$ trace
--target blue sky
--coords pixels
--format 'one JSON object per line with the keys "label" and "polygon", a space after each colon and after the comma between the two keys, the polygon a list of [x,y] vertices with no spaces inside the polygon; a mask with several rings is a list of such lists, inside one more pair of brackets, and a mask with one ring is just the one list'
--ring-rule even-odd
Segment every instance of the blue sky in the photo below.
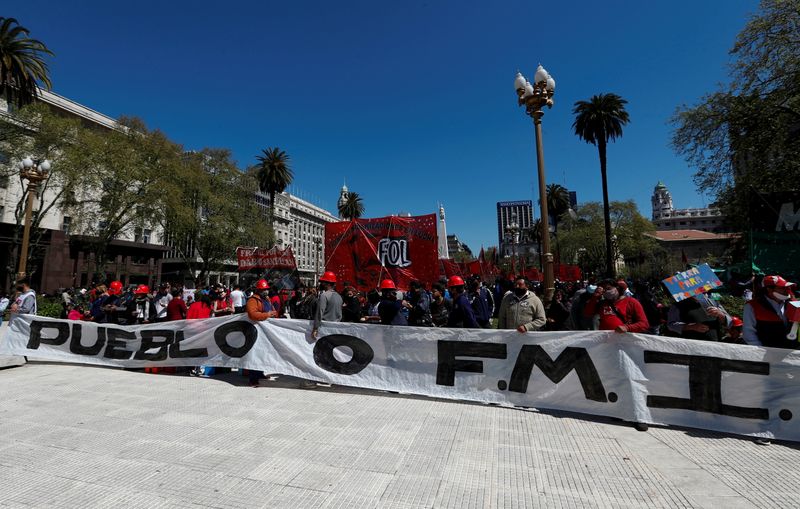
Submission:
{"label": "blue sky", "polygon": [[577,191],[579,202],[602,200],[597,149],[578,140],[571,131],[573,103],[597,93],[614,92],[627,99],[631,122],[622,139],[608,147],[610,199],[634,199],[649,218],[651,190],[660,179],[667,184],[678,207],[701,206],[709,201],[697,193],[691,178],[693,170],[669,148],[669,118],[679,104],[693,103],[727,79],[728,52],[737,33],[757,7],[756,0],[643,2],[402,1],[183,2],[31,1],[8,4],[3,15],[16,18],[57,54],[51,61],[54,91],[111,116],[135,115],[190,149],[228,147],[242,166],[251,164],[261,148],[278,145],[292,156],[296,187],[301,195],[333,211],[343,179],[364,198],[368,217],[407,211],[416,214],[433,213],[439,200],[446,206],[449,233],[455,233],[474,249],[496,244],[495,202],[536,198],[535,152],[532,122],[517,105],[512,81],[518,68],[530,78],[540,61],[557,81],[555,106],[544,115],[543,136],[547,179]]}

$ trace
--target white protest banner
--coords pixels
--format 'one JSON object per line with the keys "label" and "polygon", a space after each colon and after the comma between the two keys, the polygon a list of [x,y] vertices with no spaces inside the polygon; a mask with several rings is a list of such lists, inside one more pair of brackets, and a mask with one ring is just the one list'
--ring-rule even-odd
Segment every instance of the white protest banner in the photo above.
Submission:
{"label": "white protest banner", "polygon": [[629,421],[679,425],[743,434],[800,441],[800,426],[794,414],[800,412],[800,352],[604,331],[532,333],[510,331],[401,327],[324,322],[317,341],[311,339],[309,321],[276,319],[254,323],[242,315],[215,319],[168,322],[129,327],[52,319],[23,315],[15,318],[0,348],[0,353],[59,361],[125,367],[210,365],[254,369],[343,385],[454,399],[562,410],[616,417]]}

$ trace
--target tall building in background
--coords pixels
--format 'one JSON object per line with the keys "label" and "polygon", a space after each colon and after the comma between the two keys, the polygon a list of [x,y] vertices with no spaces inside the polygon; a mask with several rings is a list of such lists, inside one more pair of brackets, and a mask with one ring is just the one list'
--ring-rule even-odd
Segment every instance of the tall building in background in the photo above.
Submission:
{"label": "tall building in background", "polygon": [[452,234],[446,236],[446,240],[449,253],[451,255],[455,258],[457,254],[464,253],[468,258],[473,256],[471,249],[467,245],[460,241],[456,235]]}
{"label": "tall building in background", "polygon": [[517,227],[516,240],[517,247],[521,246],[524,242],[525,236],[525,231],[529,231],[533,224],[532,205],[532,200],[521,200],[519,201],[511,201],[497,202],[498,245],[501,253],[505,255],[511,254],[515,241],[511,236],[509,228]]}
{"label": "tall building in background", "polygon": [[725,226],[725,218],[719,208],[713,207],[678,209],[674,208],[672,197],[665,184],[658,182],[651,197],[652,211],[652,220],[657,230],[696,230],[713,233],[720,233],[728,231]]}

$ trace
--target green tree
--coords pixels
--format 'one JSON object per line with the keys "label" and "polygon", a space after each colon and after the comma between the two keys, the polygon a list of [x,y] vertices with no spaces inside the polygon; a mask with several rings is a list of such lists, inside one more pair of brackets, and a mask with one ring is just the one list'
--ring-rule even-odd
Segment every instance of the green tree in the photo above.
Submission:
{"label": "green tree", "polygon": [[268,245],[271,241],[271,231],[266,221],[261,220],[262,211],[252,198],[257,187],[254,177],[239,170],[233,161],[229,149],[205,149],[197,152],[186,154],[181,164],[164,185],[165,207],[163,226],[178,255],[199,284],[209,272],[220,269],[226,261],[235,259],[235,247],[242,245]]}
{"label": "green tree", "polygon": [[[31,235],[28,262],[31,274],[37,270],[34,261],[42,257],[45,249],[41,242],[44,230],[39,227],[47,214],[71,202],[75,192],[82,184],[82,167],[80,153],[84,148],[78,142],[84,129],[78,120],[55,114],[44,104],[34,103],[14,112],[9,120],[0,122],[0,151],[6,155],[8,160],[5,165],[0,165],[0,177],[18,180],[22,192],[13,204],[16,227],[13,232],[12,245],[20,246],[28,188],[14,162],[28,156],[38,160],[49,159],[52,164],[46,179],[39,185],[38,206],[34,208],[31,220]],[[10,258],[9,269],[12,280],[19,261],[17,248]]]}
{"label": "green tree", "polygon": [[29,38],[29,30],[19,25],[17,19],[0,17],[0,94],[5,96],[9,103],[15,103],[20,107],[30,103],[37,97],[40,84],[49,90],[52,86],[47,65],[43,56],[54,54],[41,41]]}
{"label": "green tree", "polygon": [[[655,230],[654,225],[639,213],[634,201],[619,202],[614,200],[609,207],[610,223],[619,257],[623,258],[626,264],[626,274],[635,277],[660,278],[665,274],[672,273],[667,254],[652,235]],[[596,202],[588,202],[578,207],[574,218],[568,215],[564,216],[564,227],[560,236],[560,242],[562,262],[578,264],[588,274],[597,275],[606,273],[603,226],[605,221],[603,205]]]}
{"label": "green tree", "polygon": [[573,111],[576,117],[573,126],[576,135],[585,142],[593,144],[598,148],[603,192],[606,265],[606,273],[610,276],[614,276],[614,265],[612,261],[612,254],[611,231],[607,179],[607,143],[623,135],[622,127],[629,123],[629,115],[625,109],[627,102],[617,94],[607,93],[592,96],[588,101],[576,101]]}
{"label": "green tree", "polygon": [[162,223],[165,212],[164,190],[170,176],[180,171],[182,155],[182,148],[169,140],[162,132],[148,129],[139,119],[121,118],[118,123],[121,129],[106,131],[82,129],[76,145],[80,148],[76,163],[81,165],[80,186],[75,188],[69,201],[64,202],[64,211],[72,217],[75,232],[87,235],[98,273],[106,261],[107,246],[115,239],[122,237],[134,238],[135,232]]}
{"label": "green tree", "polygon": [[546,190],[548,212],[552,219],[555,231],[558,232],[558,224],[561,218],[570,208],[570,204],[569,193],[567,189],[561,185],[553,183],[547,185]]}
{"label": "green tree", "polygon": [[730,53],[734,60],[730,74],[730,83],[705,96],[694,106],[681,105],[672,118],[673,127],[672,146],[695,170],[695,183],[702,192],[715,196],[717,205],[721,207],[729,226],[738,231],[748,231],[751,223],[751,201],[756,194],[800,190],[800,34],[800,0],[762,0],[759,13],[752,17],[738,36]]}
{"label": "green tree", "polygon": [[349,192],[346,201],[338,207],[339,214],[343,218],[351,221],[359,218],[363,216],[365,209],[363,204],[363,200],[357,192]]}
{"label": "green tree", "polygon": [[276,147],[261,150],[263,154],[255,157],[258,161],[256,173],[259,185],[261,191],[268,194],[270,198],[270,224],[272,227],[274,222],[275,200],[275,195],[284,191],[293,181],[293,173],[289,165],[290,158],[286,152]]}

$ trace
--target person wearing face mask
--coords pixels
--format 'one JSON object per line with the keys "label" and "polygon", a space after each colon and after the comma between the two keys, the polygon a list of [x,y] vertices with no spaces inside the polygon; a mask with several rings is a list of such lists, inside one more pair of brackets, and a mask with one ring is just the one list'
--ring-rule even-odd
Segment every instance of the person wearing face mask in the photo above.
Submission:
{"label": "person wearing face mask", "polygon": [[[263,321],[277,316],[277,313],[271,305],[269,295],[269,283],[264,279],[260,279],[255,286],[255,290],[251,296],[247,301],[245,308],[249,319],[255,321]],[[254,370],[248,370],[248,380],[251,387],[259,387],[259,381],[264,375],[262,371]]]}
{"label": "person wearing face mask", "polygon": [[763,288],[754,298],[745,304],[743,315],[743,338],[746,343],[752,345],[779,348],[798,349],[798,341],[790,341],[786,338],[791,324],[787,322],[785,311],[787,301],[795,300],[791,289],[796,285],[776,275],[770,275],[763,278],[762,284]]}
{"label": "person wearing face mask", "polygon": [[37,315],[37,307],[36,292],[31,289],[29,279],[23,279],[17,282],[16,289],[18,293],[17,297],[10,308],[11,313],[9,321],[9,327],[17,315],[24,314]]}
{"label": "person wearing face mask", "polygon": [[409,325],[405,315],[401,312],[404,301],[398,300],[396,284],[390,279],[385,279],[380,283],[381,296],[381,300],[378,308],[378,312],[381,320],[381,324],[386,325],[398,325],[402,326]]}
{"label": "person wearing face mask", "polygon": [[619,333],[629,332],[634,333],[645,333],[649,328],[649,324],[642,306],[635,298],[625,296],[624,291],[620,291],[618,283],[612,280],[606,280],[599,284],[594,294],[589,300],[584,310],[584,317],[590,317],[597,314],[599,318],[599,330],[612,330]]}
{"label": "person wearing face mask", "polygon": [[498,317],[498,329],[515,329],[521,333],[540,330],[547,322],[545,310],[542,302],[534,293],[528,290],[526,278],[520,276],[515,279],[513,290],[505,294],[501,302]]}

